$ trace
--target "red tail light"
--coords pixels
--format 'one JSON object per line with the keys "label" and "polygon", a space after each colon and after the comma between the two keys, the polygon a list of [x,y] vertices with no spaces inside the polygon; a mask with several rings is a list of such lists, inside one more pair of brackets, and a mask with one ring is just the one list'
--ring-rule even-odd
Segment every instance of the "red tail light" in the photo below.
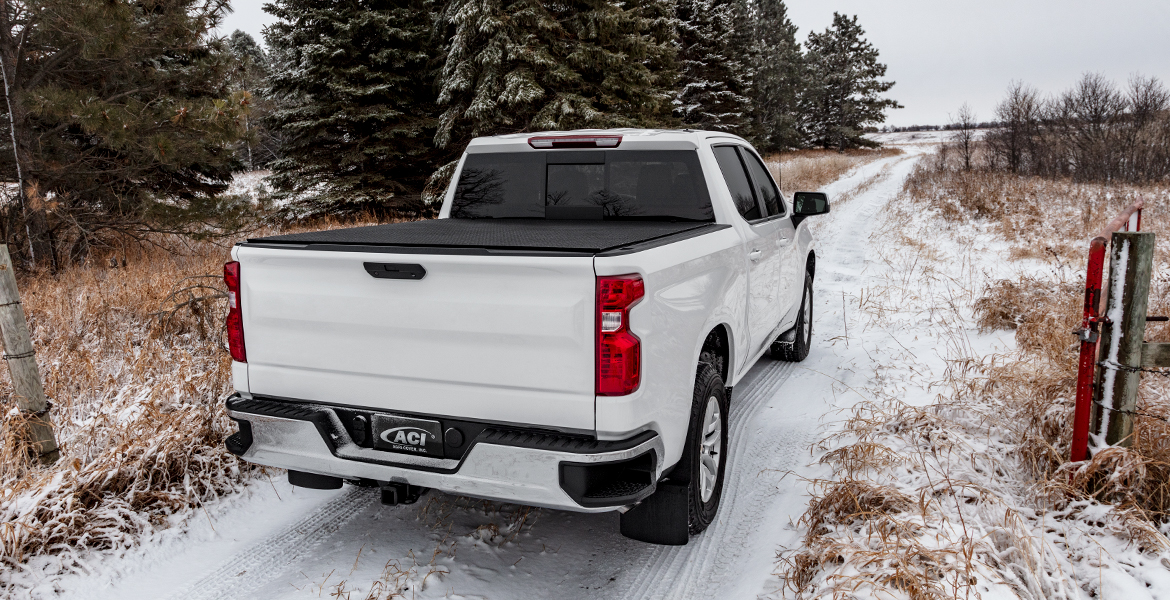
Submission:
{"label": "red tail light", "polygon": [[246,356],[240,297],[240,262],[232,261],[224,264],[224,281],[228,290],[229,302],[229,311],[226,322],[226,326],[230,352],[233,360],[242,363],[247,362]]}
{"label": "red tail light", "polygon": [[629,332],[629,311],[645,294],[643,281],[637,274],[614,277],[598,277],[597,282],[597,313],[596,322],[597,332],[596,394],[606,396],[627,395],[637,390],[640,384],[641,351],[639,338]]}

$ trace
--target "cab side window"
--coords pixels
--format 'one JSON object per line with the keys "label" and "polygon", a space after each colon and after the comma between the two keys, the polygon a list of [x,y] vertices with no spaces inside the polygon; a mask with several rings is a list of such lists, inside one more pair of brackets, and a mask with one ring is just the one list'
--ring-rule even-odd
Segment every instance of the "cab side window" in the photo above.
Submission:
{"label": "cab side window", "polygon": [[757,156],[749,150],[741,149],[741,153],[746,163],[758,195],[763,201],[769,216],[785,216],[785,206],[780,197],[780,193],[771,175]]}
{"label": "cab side window", "polygon": [[760,207],[754,195],[751,183],[745,171],[735,146],[718,146],[713,148],[714,153],[737,209],[744,219],[750,221],[757,220],[763,217]]}

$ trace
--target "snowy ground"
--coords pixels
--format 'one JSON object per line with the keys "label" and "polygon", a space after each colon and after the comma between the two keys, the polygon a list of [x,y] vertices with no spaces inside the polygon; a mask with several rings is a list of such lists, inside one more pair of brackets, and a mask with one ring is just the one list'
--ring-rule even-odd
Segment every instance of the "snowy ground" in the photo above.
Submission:
{"label": "snowy ground", "polygon": [[[953,141],[958,132],[951,130],[936,131],[900,132],[875,133],[865,134],[865,138],[875,141],[885,146],[900,146],[912,144],[933,144]],[[974,131],[974,139],[981,140],[989,130],[981,129]]]}
{"label": "snowy ground", "polygon": [[[818,238],[814,347],[807,361],[794,365],[762,359],[736,388],[732,400],[728,478],[716,524],[685,547],[658,547],[630,541],[618,535],[618,514],[589,515],[495,504],[433,493],[412,507],[382,507],[373,492],[351,488],[326,492],[292,488],[278,476],[252,484],[246,492],[187,515],[136,548],[92,554],[88,572],[36,581],[32,596],[89,599],[167,598],[177,600],[234,598],[289,599],[317,597],[388,598],[394,590],[409,598],[750,598],[783,596],[776,560],[778,554],[798,547],[804,532],[794,523],[807,508],[809,480],[827,475],[827,467],[814,466],[810,445],[838,426],[848,409],[879,392],[921,406],[937,399],[929,384],[939,379],[956,352],[970,356],[991,353],[1011,345],[1010,335],[976,335],[966,324],[941,329],[934,313],[899,319],[874,318],[874,302],[893,301],[892,289],[945,294],[950,284],[969,291],[995,273],[997,244],[976,234],[942,251],[954,252],[950,272],[934,278],[942,288],[919,289],[913,280],[893,281],[894,276],[914,277],[916,266],[898,268],[889,258],[924,251],[890,231],[884,216],[915,163],[930,147],[907,145],[906,154],[863,165],[826,189],[834,203],[832,213],[814,222]],[[34,583],[38,562],[32,561],[27,580]]]}
{"label": "snowy ground", "polygon": [[867,283],[868,240],[884,204],[896,195],[921,150],[911,149],[908,154],[867,164],[824,190],[839,201],[819,224],[815,333],[818,341],[807,360],[798,366],[762,359],[736,388],[732,400],[728,480],[717,523],[685,547],[655,547],[620,537],[617,514],[589,515],[494,504],[432,493],[411,507],[381,507],[374,493],[352,488],[326,492],[292,488],[278,476],[256,482],[243,494],[196,511],[134,549],[93,554],[87,573],[40,580],[32,596],[88,599],[175,598],[252,598],[365,597],[372,591],[402,589],[407,597],[504,598],[562,597],[689,598],[750,598],[777,591],[775,554],[798,544],[799,533],[792,523],[806,509],[806,478],[814,475],[809,450],[824,425],[859,400],[873,370],[868,354],[886,343],[847,329],[847,322],[857,320],[855,302],[841,302]]}
{"label": "snowy ground", "polygon": [[246,195],[255,200],[265,186],[264,179],[271,175],[271,171],[265,170],[258,170],[254,171],[247,171],[234,174],[233,180],[227,191],[230,194],[239,194]]}

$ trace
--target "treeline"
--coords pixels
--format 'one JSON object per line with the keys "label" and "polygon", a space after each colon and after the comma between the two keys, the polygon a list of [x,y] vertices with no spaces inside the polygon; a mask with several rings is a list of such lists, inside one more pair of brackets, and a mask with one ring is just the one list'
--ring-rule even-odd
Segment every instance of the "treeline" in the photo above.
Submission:
{"label": "treeline", "polygon": [[0,233],[20,259],[52,267],[161,232],[201,236],[232,236],[257,214],[249,199],[226,194],[234,172],[270,168],[271,200],[295,216],[375,210],[429,215],[465,143],[474,136],[557,129],[635,127],[715,129],[743,135],[765,151],[808,146],[843,148],[870,145],[861,133],[884,121],[884,111],[899,105],[883,96],[893,85],[856,18],[836,14],[831,26],[800,41],[782,0],[655,0],[550,2],[543,0],[275,0],[264,8],[279,19],[265,31],[266,49],[245,33],[216,34],[230,0],[0,0],[0,63],[5,99],[0,161],[6,199],[0,205]]}
{"label": "treeline", "polygon": [[284,136],[280,157],[271,163],[276,197],[308,214],[385,207],[424,215],[444,188],[464,144],[476,136],[532,131],[624,127],[712,129],[740,134],[766,151],[815,145],[842,149],[872,144],[861,136],[865,127],[883,122],[885,110],[899,105],[882,96],[894,83],[882,80],[886,69],[855,18],[838,15],[824,32],[810,34],[802,47],[782,0],[632,0],[628,2],[513,0],[436,0],[339,2],[322,0],[275,0],[265,8],[280,20],[265,31],[271,67],[266,93],[277,103],[266,123]]}
{"label": "treeline", "polygon": [[[1154,77],[1132,76],[1123,88],[1100,74],[1085,74],[1075,85],[1061,93],[1045,97],[1037,89],[1019,82],[1010,84],[1005,97],[995,108],[996,127],[985,134],[983,141],[985,167],[1019,174],[1070,179],[1074,181],[1140,183],[1164,181],[1170,178],[1170,93],[1160,80]],[[957,130],[955,147],[966,170],[979,165],[976,156],[979,146],[973,133],[979,126],[970,110],[965,105],[952,129]]]}
{"label": "treeline", "polygon": [[992,165],[1012,172],[1085,181],[1140,183],[1163,180],[1170,176],[1170,94],[1158,78],[1134,76],[1123,89],[1100,74],[1086,74],[1077,84],[1062,93],[1044,99],[1036,89],[1021,83],[1014,83],[996,109],[996,116],[1003,126],[986,137]]}
{"label": "treeline", "polygon": [[[874,131],[884,133],[913,132],[936,131],[952,131],[962,129],[964,125],[957,123],[950,123],[943,125],[921,125],[899,126],[885,126]],[[973,129],[993,129],[999,127],[1000,123],[993,121],[987,122],[980,122],[972,124]]]}

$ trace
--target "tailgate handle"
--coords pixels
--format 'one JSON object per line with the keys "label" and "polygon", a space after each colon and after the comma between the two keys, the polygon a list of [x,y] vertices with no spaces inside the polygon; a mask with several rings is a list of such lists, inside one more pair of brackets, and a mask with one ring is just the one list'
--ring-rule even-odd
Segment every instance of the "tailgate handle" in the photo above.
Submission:
{"label": "tailgate handle", "polygon": [[426,270],[419,264],[389,263],[380,263],[364,262],[363,265],[366,271],[372,276],[376,278],[393,279],[405,279],[418,280],[423,278],[426,274]]}

